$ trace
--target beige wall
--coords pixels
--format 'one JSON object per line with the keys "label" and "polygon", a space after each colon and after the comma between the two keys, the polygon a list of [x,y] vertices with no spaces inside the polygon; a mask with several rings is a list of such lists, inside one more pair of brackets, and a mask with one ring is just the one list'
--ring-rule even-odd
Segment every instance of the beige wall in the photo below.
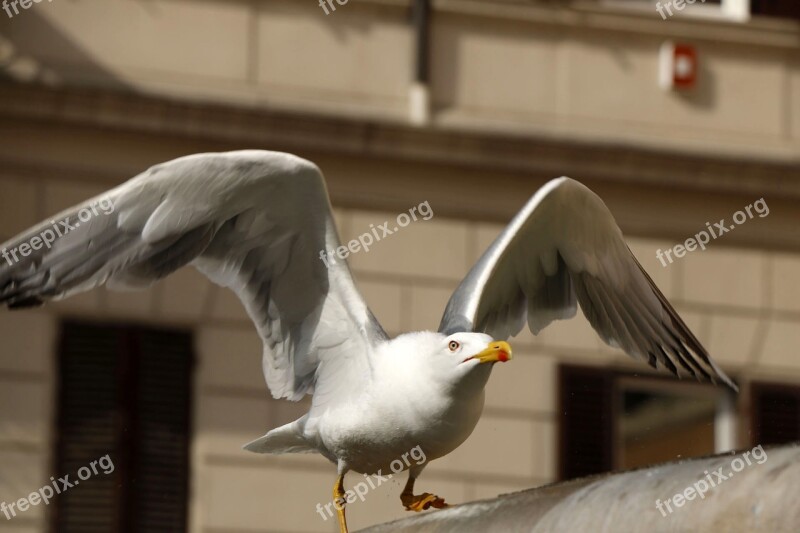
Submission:
{"label": "beige wall", "polygon": [[[40,313],[25,313],[14,315],[3,313],[0,323],[0,429],[0,502],[11,502],[26,496],[43,485],[52,474],[50,464],[54,443],[54,365],[56,322],[55,317]],[[36,507],[9,523],[4,516],[0,516],[0,530],[4,533],[23,533],[43,531],[44,512],[41,506]]]}
{"label": "beige wall", "polygon": [[[654,148],[796,161],[800,148],[800,60],[797,22],[757,18],[745,24],[677,17],[664,22],[657,13],[578,3],[574,9],[513,1],[435,0],[431,44],[434,123],[447,128],[472,128],[609,142],[613,141]],[[407,122],[414,45],[406,0],[352,0],[327,17],[314,2],[275,0],[244,2],[161,0],[146,2],[84,0],[38,5],[0,26],[7,69],[16,78],[133,89],[145,93],[269,108]],[[668,38],[697,44],[702,72],[697,90],[688,94],[666,93],[657,87],[659,46]]]}

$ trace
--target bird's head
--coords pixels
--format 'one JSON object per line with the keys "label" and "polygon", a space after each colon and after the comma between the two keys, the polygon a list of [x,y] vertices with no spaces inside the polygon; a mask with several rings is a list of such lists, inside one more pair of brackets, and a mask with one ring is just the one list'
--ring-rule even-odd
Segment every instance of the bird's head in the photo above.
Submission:
{"label": "bird's head", "polygon": [[409,361],[410,365],[418,371],[448,385],[460,387],[472,385],[468,388],[483,388],[489,376],[494,363],[509,361],[512,357],[512,350],[508,342],[495,340],[490,336],[483,333],[462,332],[446,335],[439,333],[424,332],[408,335],[417,349],[406,352],[414,362]]}
{"label": "bird's head", "polygon": [[444,354],[455,359],[459,368],[464,365],[468,368],[483,364],[492,364],[498,362],[508,362],[512,357],[512,351],[510,345],[504,341],[496,341],[486,334],[480,333],[457,333],[444,338]]}

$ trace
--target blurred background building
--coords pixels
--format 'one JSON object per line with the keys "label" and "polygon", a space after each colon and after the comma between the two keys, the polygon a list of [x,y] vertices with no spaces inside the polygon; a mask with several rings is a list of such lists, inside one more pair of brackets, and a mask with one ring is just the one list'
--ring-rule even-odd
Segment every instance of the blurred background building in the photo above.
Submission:
{"label": "blurred background building", "polygon": [[[300,0],[57,0],[37,3],[22,0],[0,15],[0,241],[165,159],[197,152],[255,148],[290,151],[317,162],[326,175],[340,231],[349,240],[427,200],[435,213],[350,258],[359,287],[389,333],[435,328],[452,289],[508,220],[546,180],[565,174],[582,181],[606,200],[639,260],[722,367],[740,384],[741,394],[657,376],[600,341],[582,316],[514,339],[515,360],[494,369],[483,419],[465,446],[429,466],[418,487],[459,503],[563,479],[726,450],[800,439],[800,18],[798,2],[785,0],[723,0],[700,2],[509,0],[335,0],[324,5]],[[271,401],[260,372],[260,341],[236,298],[187,268],[144,293],[94,291],[39,310],[0,314],[0,501],[12,502],[108,453],[116,468],[10,520],[0,515],[0,533],[187,531],[213,533],[337,531],[333,521],[320,518],[314,506],[329,501],[334,468],[318,456],[266,457],[243,452],[240,445],[301,414],[308,404]],[[756,218],[664,267],[655,255],[763,198],[770,215]],[[402,516],[397,479],[348,508],[352,529]]]}

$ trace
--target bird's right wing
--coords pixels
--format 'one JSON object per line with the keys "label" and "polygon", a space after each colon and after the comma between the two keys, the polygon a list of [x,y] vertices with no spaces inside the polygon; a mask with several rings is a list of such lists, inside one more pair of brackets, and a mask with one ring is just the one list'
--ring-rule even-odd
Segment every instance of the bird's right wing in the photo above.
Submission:
{"label": "bird's right wing", "polygon": [[535,194],[478,261],[453,294],[442,319],[440,330],[448,334],[457,331],[485,332],[500,340],[518,334],[526,323],[535,335],[553,320],[569,318],[576,314],[576,300],[594,329],[606,343],[620,348],[633,357],[644,360],[654,368],[664,368],[676,375],[690,375],[702,380],[721,380],[735,389],[735,385],[711,359],[703,347],[631,253],[612,215],[599,197],[579,182],[566,178],[559,178],[548,183]]}
{"label": "bird's right wing", "polygon": [[347,264],[342,260],[322,259],[321,251],[339,247],[323,177],[314,164],[289,154],[259,151],[191,155],[152,168],[102,196],[68,210],[2,244],[0,266],[0,303],[13,308],[35,305],[105,284],[112,288],[133,288],[146,286],[187,264],[192,264],[217,284],[231,288],[243,302],[264,343],[263,369],[268,386],[276,398],[300,399],[305,393],[338,394],[352,390],[352,384],[369,377],[374,345],[387,337],[354,286]]}

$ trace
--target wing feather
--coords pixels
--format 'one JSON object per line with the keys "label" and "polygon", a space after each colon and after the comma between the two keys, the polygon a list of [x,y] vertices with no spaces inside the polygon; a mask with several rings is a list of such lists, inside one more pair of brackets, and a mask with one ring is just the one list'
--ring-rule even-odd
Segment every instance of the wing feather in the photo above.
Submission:
{"label": "wing feather", "polygon": [[[1,245],[3,250],[15,250],[52,227],[56,220],[66,222],[65,232],[49,245],[0,264],[0,303],[12,308],[36,305],[105,284],[114,289],[145,287],[190,263],[216,283],[232,289],[244,304],[264,343],[263,365],[266,381],[274,396],[296,400],[316,389],[328,396],[351,389],[352,380],[363,379],[370,370],[369,359],[373,346],[387,337],[357,291],[345,261],[325,266],[318,252],[340,246],[322,176],[314,164],[289,154],[261,151],[190,155],[152,168],[102,196],[68,210]],[[94,207],[94,216],[87,219],[84,213]],[[97,204],[110,207],[98,213]]]}
{"label": "wing feather", "polygon": [[568,178],[559,178],[548,183],[538,191],[487,250],[451,296],[440,325],[440,331],[447,333],[458,331],[480,331],[501,339],[516,335],[526,319],[531,331],[536,334],[553,321],[574,316],[578,303],[588,320],[603,341],[656,368],[665,368],[677,376],[689,375],[701,380],[722,381],[736,390],[735,385],[711,359],[705,349],[686,325],[627,247],[619,228],[602,200],[580,183]]}

